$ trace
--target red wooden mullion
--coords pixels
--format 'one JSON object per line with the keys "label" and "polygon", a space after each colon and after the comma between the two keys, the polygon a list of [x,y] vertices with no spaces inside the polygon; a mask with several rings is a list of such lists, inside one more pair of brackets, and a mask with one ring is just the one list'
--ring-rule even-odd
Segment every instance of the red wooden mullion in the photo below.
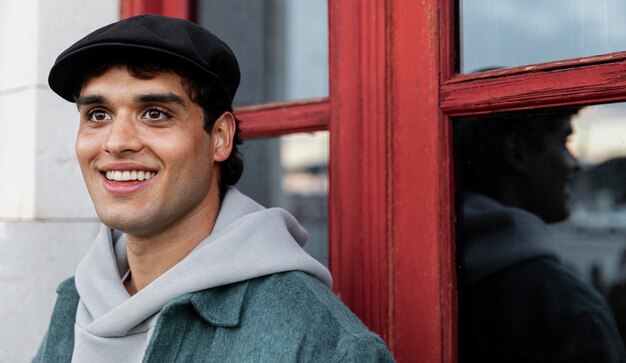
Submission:
{"label": "red wooden mullion", "polygon": [[386,2],[374,0],[342,0],[329,2],[330,40],[330,94],[331,114],[330,137],[330,193],[329,197],[330,245],[330,265],[334,278],[334,289],[348,306],[372,329],[383,336],[393,346],[390,325],[388,244],[390,240],[388,198],[388,152],[389,146],[387,118],[388,104],[386,85],[387,80],[386,47]]}
{"label": "red wooden mullion", "polygon": [[162,15],[181,18],[186,19],[190,19],[191,16],[190,11],[190,1],[174,0],[175,1],[169,0],[161,0],[162,6],[161,4],[162,10]]}
{"label": "red wooden mullion", "polygon": [[274,136],[298,132],[307,132],[323,130],[327,130],[329,126],[330,116],[330,104],[328,98],[286,102],[279,102],[267,104],[243,107],[236,109],[235,114],[241,121],[242,136],[245,138]]}
{"label": "red wooden mullion", "polygon": [[190,18],[190,0],[185,0],[120,0],[120,16],[122,19],[137,15],[146,14],[146,13],[163,15],[173,17],[188,19]]}
{"label": "red wooden mullion", "polygon": [[626,97],[626,52],[605,55],[513,68],[470,75],[460,75],[443,84],[441,107],[447,113],[453,116],[465,116],[491,112],[562,106],[577,104],[579,105],[606,102],[623,101]]}
{"label": "red wooden mullion", "polygon": [[[437,142],[439,155],[437,159],[439,198],[439,212],[437,216],[439,228],[440,269],[441,315],[441,329],[442,363],[452,363],[457,362],[458,354],[458,300],[455,226],[455,178],[453,174],[454,155],[451,131],[451,123],[450,116],[446,114],[439,117],[437,128],[438,133]],[[455,76],[459,60],[458,51],[458,2],[454,0],[438,0],[439,10],[439,56],[439,79],[440,89],[443,84]],[[438,97],[441,103],[441,90]]]}
{"label": "red wooden mullion", "polygon": [[454,67],[453,34],[453,2],[437,0],[396,0],[391,2],[392,19],[390,57],[391,80],[392,154],[393,276],[393,299],[394,353],[399,362],[456,362],[456,327],[453,221],[453,196],[450,123],[439,107],[439,88],[443,78],[450,77]]}

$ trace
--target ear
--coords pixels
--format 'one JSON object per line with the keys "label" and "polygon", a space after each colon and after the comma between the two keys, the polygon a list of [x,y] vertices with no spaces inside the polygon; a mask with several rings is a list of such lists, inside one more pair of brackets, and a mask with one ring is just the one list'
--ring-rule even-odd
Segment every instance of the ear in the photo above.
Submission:
{"label": "ear", "polygon": [[504,137],[502,151],[504,160],[508,169],[512,170],[518,173],[525,173],[529,170],[530,150],[527,144],[521,139],[515,135],[511,134]]}
{"label": "ear", "polygon": [[225,112],[217,119],[213,127],[211,135],[214,142],[214,161],[221,162],[227,159],[231,154],[233,147],[233,139],[235,134],[236,124],[234,115],[230,112]]}

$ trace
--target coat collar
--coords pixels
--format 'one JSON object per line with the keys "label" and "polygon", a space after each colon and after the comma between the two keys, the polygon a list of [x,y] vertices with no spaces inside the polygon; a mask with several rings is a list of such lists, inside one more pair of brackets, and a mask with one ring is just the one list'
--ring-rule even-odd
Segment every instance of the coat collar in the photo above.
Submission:
{"label": "coat collar", "polygon": [[[239,325],[246,292],[250,281],[246,280],[241,282],[216,287],[187,294],[179,297],[164,306],[162,312],[176,307],[182,304],[191,303],[195,310],[206,322],[215,326],[224,327],[235,327]],[[74,279],[72,278],[63,282],[56,291],[62,298],[76,300],[71,306],[76,306],[79,297],[74,283]]]}
{"label": "coat collar", "polygon": [[212,325],[220,327],[235,327],[239,325],[246,292],[249,284],[248,280],[240,282],[199,291],[184,295],[174,300],[163,308],[162,313],[180,304],[191,303],[195,310],[203,320]]}

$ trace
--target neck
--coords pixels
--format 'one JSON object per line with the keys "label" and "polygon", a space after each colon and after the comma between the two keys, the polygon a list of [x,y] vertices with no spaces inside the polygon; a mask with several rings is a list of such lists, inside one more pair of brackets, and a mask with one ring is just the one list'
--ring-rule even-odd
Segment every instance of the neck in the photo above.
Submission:
{"label": "neck", "polygon": [[522,201],[519,189],[520,180],[521,176],[515,175],[499,175],[493,174],[489,180],[486,180],[477,187],[471,188],[470,191],[478,192],[491,198],[497,201],[504,206],[522,208]]}
{"label": "neck", "polygon": [[179,222],[156,235],[146,236],[126,235],[127,243],[126,247],[129,266],[131,272],[129,277],[124,283],[129,294],[133,295],[145,287],[182,260],[212,232],[220,207],[219,196],[216,192],[209,203],[204,203]]}

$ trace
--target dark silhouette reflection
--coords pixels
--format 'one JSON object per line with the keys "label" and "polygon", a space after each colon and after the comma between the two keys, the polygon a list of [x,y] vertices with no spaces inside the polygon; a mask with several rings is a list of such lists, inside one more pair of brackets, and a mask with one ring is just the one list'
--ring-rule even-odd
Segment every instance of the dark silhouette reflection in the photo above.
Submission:
{"label": "dark silhouette reflection", "polygon": [[566,220],[569,215],[568,201],[572,176],[580,167],[567,148],[566,141],[572,132],[570,118],[578,109],[562,109],[557,111],[537,111],[485,117],[475,120],[466,120],[455,123],[458,179],[460,183],[459,244],[460,272],[459,276],[461,361],[466,362],[626,362],[626,353],[613,316],[605,299],[592,287],[565,269],[557,257],[556,246],[546,224]]}
{"label": "dark silhouette reflection", "polygon": [[608,299],[612,308],[614,309],[616,320],[619,330],[623,335],[626,330],[626,251],[623,251],[621,257],[620,262],[617,282],[612,285],[608,293]]}

